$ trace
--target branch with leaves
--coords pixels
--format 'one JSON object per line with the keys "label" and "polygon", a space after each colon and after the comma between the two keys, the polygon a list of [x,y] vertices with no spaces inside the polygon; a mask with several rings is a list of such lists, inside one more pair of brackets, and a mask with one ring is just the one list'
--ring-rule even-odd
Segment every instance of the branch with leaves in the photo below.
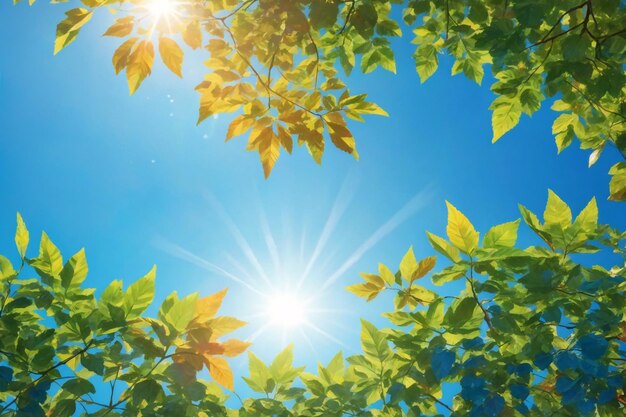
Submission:
{"label": "branch with leaves", "polygon": [[[358,65],[364,74],[381,67],[395,73],[395,57],[390,40],[403,35],[402,25],[413,32],[414,58],[419,77],[423,83],[438,70],[440,53],[454,58],[451,74],[461,74],[481,85],[486,66],[490,66],[496,81],[491,88],[497,96],[491,106],[494,143],[519,123],[522,114],[533,115],[549,97],[558,98],[552,108],[559,113],[552,127],[559,153],[577,138],[582,148],[591,150],[589,165],[594,165],[608,142],[625,155],[626,132],[624,106],[626,90],[623,66],[626,53],[625,8],[616,1],[585,1],[547,2],[540,0],[521,1],[481,0],[448,0],[434,3],[426,0],[367,0],[237,1],[211,2],[170,0],[171,10],[166,13],[151,13],[151,0],[139,2],[123,1],[119,4],[84,0],[85,7],[72,9],[58,26],[55,53],[72,43],[97,10],[114,7],[121,15],[104,35],[127,39],[114,54],[113,63],[117,74],[125,70],[131,95],[150,74],[154,64],[156,43],[163,63],[180,77],[185,53],[179,42],[206,55],[207,75],[197,89],[201,96],[199,122],[216,113],[235,113],[228,138],[249,132],[247,149],[258,152],[267,178],[282,151],[292,152],[294,140],[306,147],[316,162],[321,163],[328,139],[338,148],[357,157],[356,143],[346,119],[362,121],[365,114],[386,114],[379,106],[349,92],[344,79]],[[618,162],[611,170],[610,199],[626,199],[626,170]],[[319,119],[321,113],[334,113],[336,129]],[[402,8],[402,20],[398,22],[394,8]],[[271,77],[275,69],[282,77]]]}

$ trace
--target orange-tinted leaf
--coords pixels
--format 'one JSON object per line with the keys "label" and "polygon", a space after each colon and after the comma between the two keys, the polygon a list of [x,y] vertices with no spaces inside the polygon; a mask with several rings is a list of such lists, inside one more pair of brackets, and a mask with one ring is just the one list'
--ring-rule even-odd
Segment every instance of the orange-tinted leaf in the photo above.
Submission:
{"label": "orange-tinted leaf", "polygon": [[222,344],[223,354],[229,357],[234,357],[239,355],[243,353],[252,343],[240,341],[236,339],[232,339],[227,341]]}
{"label": "orange-tinted leaf", "polygon": [[284,149],[290,154],[292,153],[293,145],[293,140],[291,134],[281,125],[277,125],[278,135],[279,140]]}
{"label": "orange-tinted leaf", "polygon": [[230,390],[233,390],[234,380],[232,371],[226,359],[219,357],[205,357],[205,363],[207,363],[210,375],[217,383],[225,387]]}
{"label": "orange-tinted leaf", "polygon": [[221,306],[228,289],[224,289],[224,290],[206,297],[198,299],[197,304],[197,310],[196,321],[203,322],[210,319],[214,317]]}
{"label": "orange-tinted leaf", "polygon": [[423,277],[430,271],[434,268],[436,261],[436,256],[430,256],[420,261],[416,269],[411,276],[411,280],[415,280]]}

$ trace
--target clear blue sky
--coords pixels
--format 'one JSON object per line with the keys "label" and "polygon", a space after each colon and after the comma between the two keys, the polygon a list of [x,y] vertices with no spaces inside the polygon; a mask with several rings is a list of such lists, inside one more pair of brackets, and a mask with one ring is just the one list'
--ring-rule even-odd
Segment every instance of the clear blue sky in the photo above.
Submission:
{"label": "clear blue sky", "polygon": [[[541,214],[550,187],[578,211],[594,195],[598,198],[601,221],[626,229],[624,205],[608,202],[608,169],[618,156],[610,148],[592,170],[587,168],[588,153],[572,147],[558,156],[550,129],[554,114],[547,105],[492,146],[489,105],[493,97],[487,86],[479,87],[460,76],[451,78],[449,61],[424,85],[420,85],[406,44],[400,44],[396,76],[379,69],[368,76],[351,77],[352,92],[365,92],[391,114],[390,118],[370,117],[365,124],[353,124],[361,159],[359,163],[329,145],[322,166],[316,166],[303,147],[281,157],[269,181],[264,180],[257,153],[246,153],[244,137],[224,144],[228,116],[209,120],[196,128],[198,98],[193,88],[202,77],[201,55],[189,56],[182,80],[166,72],[160,63],[138,93],[129,98],[124,75],[116,78],[110,60],[119,40],[100,37],[110,17],[104,12],[88,25],[76,42],[54,58],[52,54],[55,26],[68,6],[40,4],[32,8],[0,4],[0,35],[3,57],[0,61],[0,190],[0,253],[15,257],[13,238],[16,210],[24,214],[35,247],[44,228],[67,257],[85,246],[91,271],[86,284],[101,289],[112,279],[123,278],[128,284],[157,264],[157,302],[171,292],[208,294],[230,286],[223,312],[250,319],[250,325],[237,334],[243,339],[257,333],[264,323],[257,316],[262,304],[255,292],[221,275],[211,264],[244,279],[265,293],[269,287],[259,269],[274,286],[300,280],[322,235],[327,238],[303,283],[302,292],[313,295],[327,283],[316,309],[336,311],[314,313],[310,320],[327,335],[305,327],[308,343],[299,330],[283,336],[274,328],[256,337],[253,350],[267,360],[293,339],[298,365],[329,360],[338,349],[350,354],[358,350],[359,316],[384,325],[378,315],[391,307],[387,298],[367,304],[343,291],[346,285],[358,282],[358,271],[374,271],[379,261],[394,267],[411,244],[419,257],[433,254],[423,232],[445,233],[446,199],[463,211],[483,233],[494,224],[519,218],[518,202]],[[237,375],[243,375],[244,360],[235,365]],[[522,240],[534,242],[526,228]],[[275,245],[266,243],[269,229]],[[322,233],[332,212],[330,226]]]}

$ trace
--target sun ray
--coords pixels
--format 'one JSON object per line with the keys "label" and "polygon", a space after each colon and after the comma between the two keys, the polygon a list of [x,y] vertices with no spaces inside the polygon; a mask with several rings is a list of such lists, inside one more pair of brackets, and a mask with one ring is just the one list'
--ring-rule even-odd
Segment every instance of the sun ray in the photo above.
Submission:
{"label": "sun ray", "polygon": [[383,238],[396,229],[400,225],[413,215],[420,209],[430,200],[431,193],[428,189],[418,193],[407,203],[358,247],[346,260],[322,285],[319,290],[318,295],[319,296],[344,274],[344,273],[361,259],[363,255],[379,242]]}
{"label": "sun ray", "polygon": [[263,293],[245,280],[236,276],[222,268],[194,254],[178,245],[162,240],[158,240],[153,244],[158,248],[171,255],[189,262],[206,270],[219,273],[221,275],[241,285],[257,294],[262,295]]}
{"label": "sun ray", "polygon": [[278,273],[281,269],[281,265],[280,258],[277,246],[269,225],[265,211],[260,204],[259,206],[260,208],[259,212],[260,220],[261,227],[265,242],[267,246],[273,265],[274,269],[274,273]]}
{"label": "sun ray", "polygon": [[243,252],[245,256],[262,279],[271,287],[272,283],[253,251],[250,245],[234,222],[215,197],[208,193],[206,193],[206,198],[207,200],[214,210],[225,224],[238,245]]}
{"label": "sun ray", "polygon": [[298,283],[299,289],[308,276],[320,255],[323,251],[328,241],[335,229],[337,224],[344,214],[355,193],[357,186],[356,177],[350,174],[344,181],[332,207],[330,213],[311,256],[302,274]]}
{"label": "sun ray", "polygon": [[311,340],[304,330],[301,328],[299,328],[299,332],[313,353],[316,358],[319,358],[320,356],[317,350],[313,344]]}
{"label": "sun ray", "polygon": [[271,325],[270,323],[267,323],[263,325],[250,336],[246,341],[251,343],[259,337],[269,329]]}
{"label": "sun ray", "polygon": [[343,342],[317,326],[309,321],[307,321],[303,324],[307,327],[310,328],[331,341],[343,347],[348,351],[351,352],[355,352],[355,350],[348,345]]}

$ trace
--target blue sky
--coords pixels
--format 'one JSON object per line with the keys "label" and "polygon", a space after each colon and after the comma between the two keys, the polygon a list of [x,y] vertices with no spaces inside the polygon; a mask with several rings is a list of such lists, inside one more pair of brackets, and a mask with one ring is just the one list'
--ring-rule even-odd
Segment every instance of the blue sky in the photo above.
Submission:
{"label": "blue sky", "polygon": [[[245,153],[245,137],[224,143],[228,117],[211,118],[196,128],[198,97],[192,88],[202,79],[201,55],[190,54],[181,80],[168,73],[160,63],[135,96],[129,97],[124,77],[116,77],[109,59],[120,41],[100,37],[111,17],[103,13],[91,22],[72,45],[53,58],[54,29],[67,6],[39,4],[32,8],[0,4],[3,58],[0,62],[0,116],[2,150],[0,154],[0,253],[16,256],[13,240],[16,210],[22,213],[33,236],[30,256],[35,256],[39,233],[44,228],[67,257],[85,246],[91,271],[86,284],[101,289],[112,279],[136,280],[157,263],[157,303],[172,291],[208,294],[230,286],[223,312],[250,319],[250,325],[237,334],[243,339],[257,333],[264,323],[257,316],[263,304],[256,293],[222,275],[209,263],[246,280],[264,293],[269,286],[251,259],[253,254],[269,282],[278,287],[300,280],[322,236],[328,236],[300,291],[312,295],[325,288],[314,308],[327,311],[314,313],[310,319],[324,333],[308,328],[283,335],[274,327],[255,338],[254,351],[267,360],[293,339],[298,364],[313,365],[317,360],[328,361],[338,349],[348,354],[358,351],[359,316],[384,325],[379,313],[390,309],[389,298],[367,304],[345,292],[344,286],[358,282],[358,271],[374,271],[379,261],[395,267],[411,244],[419,258],[433,254],[424,237],[426,229],[443,236],[446,222],[445,200],[451,201],[484,233],[491,225],[519,218],[518,202],[541,214],[550,187],[578,212],[593,195],[598,199],[601,221],[626,229],[623,205],[608,201],[608,169],[618,156],[611,147],[592,169],[587,168],[588,153],[572,147],[558,156],[550,129],[554,114],[547,104],[531,118],[523,117],[519,126],[492,146],[489,105],[493,97],[486,84],[482,88],[459,76],[450,77],[450,62],[443,61],[439,72],[421,86],[410,57],[410,44],[398,42],[397,76],[379,69],[371,75],[350,78],[352,92],[368,92],[392,117],[370,117],[365,124],[352,124],[361,158],[359,162],[329,146],[322,166],[317,166],[302,147],[292,156],[282,155],[268,182],[264,179],[257,153]],[[521,237],[525,243],[535,242],[524,227]],[[246,361],[238,360],[234,369],[241,376]],[[323,230],[332,212],[335,226]],[[267,243],[268,229],[275,245]]]}

